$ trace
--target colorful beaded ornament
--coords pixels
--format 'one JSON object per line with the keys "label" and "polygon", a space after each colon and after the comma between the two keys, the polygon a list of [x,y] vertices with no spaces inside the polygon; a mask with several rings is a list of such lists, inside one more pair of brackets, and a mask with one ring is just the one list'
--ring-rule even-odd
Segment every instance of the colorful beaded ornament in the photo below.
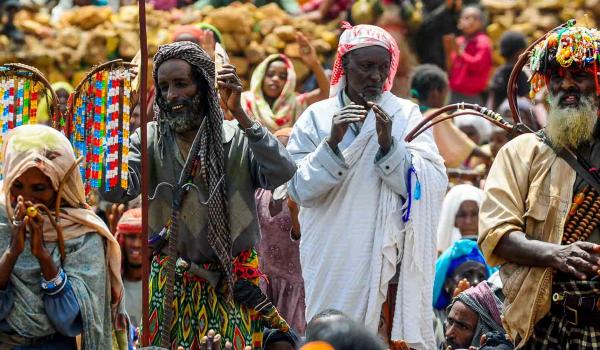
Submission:
{"label": "colorful beaded ornament", "polygon": [[533,97],[545,87],[552,71],[558,65],[563,68],[577,68],[584,69],[592,74],[595,78],[596,91],[600,96],[600,78],[599,74],[600,64],[600,31],[584,27],[575,26],[574,21],[569,21],[567,26],[558,29],[551,33],[532,50],[529,62],[532,73],[530,97]]}
{"label": "colorful beaded ornament", "polygon": [[86,181],[86,195],[92,190],[102,189],[109,191],[118,187],[126,189],[128,185],[128,166],[130,118],[132,110],[131,101],[131,91],[132,81],[135,76],[133,70],[134,66],[119,60],[115,60],[96,67],[79,83],[69,101],[68,112],[60,126],[72,143],[77,157],[83,157],[85,161],[80,169],[83,177]]}
{"label": "colorful beaded ornament", "polygon": [[[44,98],[52,102],[48,104],[53,123],[58,117],[59,110],[57,104],[58,99],[47,80],[40,71],[33,67],[21,64],[12,63],[0,65],[0,145],[5,138],[8,132],[15,127],[27,124],[35,124],[37,121],[38,103]],[[0,154],[0,164],[2,160],[2,154]]]}

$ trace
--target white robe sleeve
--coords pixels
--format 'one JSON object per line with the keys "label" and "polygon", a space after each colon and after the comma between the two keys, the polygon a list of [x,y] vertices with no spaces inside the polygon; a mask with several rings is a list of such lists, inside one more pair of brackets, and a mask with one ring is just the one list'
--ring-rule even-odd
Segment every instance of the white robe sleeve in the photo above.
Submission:
{"label": "white robe sleeve", "polygon": [[297,171],[288,184],[288,192],[293,200],[303,207],[313,207],[323,195],[327,194],[330,190],[342,182],[348,172],[348,167],[341,154],[332,150],[326,140],[325,136],[322,140],[317,133],[314,111],[307,110],[299,119],[295,125],[288,143],[287,149],[297,165]]}

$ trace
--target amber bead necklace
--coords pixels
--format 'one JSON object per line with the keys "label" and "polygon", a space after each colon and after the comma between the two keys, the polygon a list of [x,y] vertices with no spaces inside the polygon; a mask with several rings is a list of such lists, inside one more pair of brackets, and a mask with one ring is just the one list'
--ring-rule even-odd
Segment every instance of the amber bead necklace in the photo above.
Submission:
{"label": "amber bead necklace", "polygon": [[600,215],[595,215],[600,213],[600,197],[597,192],[592,189],[587,185],[584,189],[575,196],[571,207],[568,214],[568,218],[565,227],[562,239],[562,244],[571,244],[577,241],[586,241],[600,224]]}

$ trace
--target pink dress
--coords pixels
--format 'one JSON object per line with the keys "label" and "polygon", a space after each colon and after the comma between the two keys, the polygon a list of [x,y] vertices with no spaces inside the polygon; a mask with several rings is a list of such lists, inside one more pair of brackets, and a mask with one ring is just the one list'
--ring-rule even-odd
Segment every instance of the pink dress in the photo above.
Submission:
{"label": "pink dress", "polygon": [[261,288],[273,303],[283,317],[298,334],[303,335],[305,330],[306,323],[304,314],[305,308],[304,288],[299,257],[299,241],[293,241],[290,236],[292,224],[289,210],[284,200],[281,212],[271,218],[269,207],[272,196],[271,191],[259,189],[256,193],[257,211],[260,224],[262,237],[260,242],[256,247],[259,257],[260,268],[270,281],[267,283],[261,279]]}

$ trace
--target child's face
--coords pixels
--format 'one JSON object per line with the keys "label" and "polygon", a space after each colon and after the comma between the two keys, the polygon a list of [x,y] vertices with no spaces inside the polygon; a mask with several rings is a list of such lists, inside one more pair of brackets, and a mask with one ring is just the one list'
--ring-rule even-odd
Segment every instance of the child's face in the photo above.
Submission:
{"label": "child's face", "polygon": [[465,35],[469,36],[481,31],[483,27],[483,23],[481,18],[481,14],[479,10],[475,8],[468,7],[463,10],[459,19],[458,25],[458,29]]}

